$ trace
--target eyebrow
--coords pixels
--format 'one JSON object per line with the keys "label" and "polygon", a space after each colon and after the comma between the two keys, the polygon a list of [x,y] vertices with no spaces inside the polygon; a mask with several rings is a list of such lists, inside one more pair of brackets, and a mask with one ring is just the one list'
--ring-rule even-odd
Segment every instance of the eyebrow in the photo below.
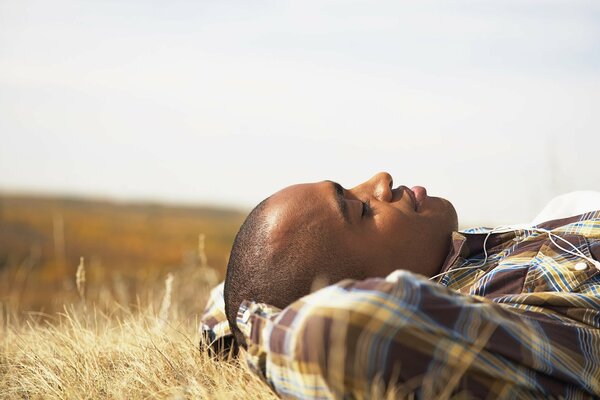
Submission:
{"label": "eyebrow", "polygon": [[330,183],[334,190],[336,204],[339,211],[343,218],[346,223],[350,223],[350,221],[348,209],[344,194],[344,189],[339,183],[331,181],[326,181]]}

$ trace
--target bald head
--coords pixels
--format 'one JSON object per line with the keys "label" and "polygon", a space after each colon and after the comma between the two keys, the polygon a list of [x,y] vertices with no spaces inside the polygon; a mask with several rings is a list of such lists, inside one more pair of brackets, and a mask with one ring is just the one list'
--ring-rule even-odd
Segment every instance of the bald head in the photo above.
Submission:
{"label": "bald head", "polygon": [[314,208],[306,205],[304,196],[294,196],[284,190],[261,202],[249,215],[235,238],[228,265],[224,293],[227,318],[239,344],[244,344],[241,332],[237,329],[236,316],[239,306],[243,300],[251,300],[283,308],[304,295],[309,294],[315,281],[331,283],[347,278],[362,279],[362,275],[354,273],[356,266],[350,257],[342,252],[327,222],[334,222],[315,218]]}

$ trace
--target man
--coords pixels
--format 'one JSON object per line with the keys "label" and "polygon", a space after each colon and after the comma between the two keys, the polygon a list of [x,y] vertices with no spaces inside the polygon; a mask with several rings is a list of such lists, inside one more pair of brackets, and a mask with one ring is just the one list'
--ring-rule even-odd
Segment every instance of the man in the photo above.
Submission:
{"label": "man", "polygon": [[581,398],[600,396],[600,262],[600,211],[543,223],[533,227],[495,231],[457,232],[457,215],[452,205],[447,200],[428,196],[424,188],[393,187],[391,175],[383,172],[349,191],[330,181],[288,187],[262,202],[249,215],[234,241],[222,297],[218,287],[203,317],[203,328],[211,342],[222,344],[233,334],[236,346],[243,348],[249,365],[281,396],[290,398],[375,397],[384,389],[398,397],[445,398],[458,394],[474,398],[499,397],[532,398],[548,397]]}

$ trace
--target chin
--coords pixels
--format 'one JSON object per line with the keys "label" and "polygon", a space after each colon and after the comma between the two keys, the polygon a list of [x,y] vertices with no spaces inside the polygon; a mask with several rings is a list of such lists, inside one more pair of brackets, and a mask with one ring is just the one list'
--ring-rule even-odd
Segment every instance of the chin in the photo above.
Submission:
{"label": "chin", "polygon": [[451,202],[443,198],[439,198],[441,201],[441,210],[444,217],[444,226],[448,226],[451,231],[458,231],[458,216],[456,210]]}
{"label": "chin", "polygon": [[432,200],[435,200],[434,210],[433,211],[437,214],[441,215],[448,221],[452,221],[453,226],[458,226],[458,218],[457,213],[452,203],[444,198],[438,197],[431,197]]}
{"label": "chin", "polygon": [[458,229],[458,216],[456,210],[452,204],[448,201],[446,199],[446,201],[448,205],[448,215],[451,222],[452,230],[453,231],[457,231]]}

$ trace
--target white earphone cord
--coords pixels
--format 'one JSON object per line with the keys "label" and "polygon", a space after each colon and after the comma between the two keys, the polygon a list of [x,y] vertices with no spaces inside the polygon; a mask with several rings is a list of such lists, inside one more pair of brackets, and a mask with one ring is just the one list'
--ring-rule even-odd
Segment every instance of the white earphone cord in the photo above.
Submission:
{"label": "white earphone cord", "polygon": [[[488,238],[494,233],[504,233],[518,230],[539,232],[548,234],[549,240],[558,248],[567,253],[584,259],[594,265],[598,269],[600,270],[600,262],[593,259],[587,256],[579,249],[577,247],[567,240],[547,229],[530,227],[526,228],[520,228],[516,229],[509,226],[498,226],[489,231],[486,236],[483,243],[484,259],[480,264],[465,267],[455,268],[445,272],[435,275],[428,279],[432,280],[455,271],[479,268],[485,265],[488,259],[488,255],[486,246]],[[571,246],[576,253],[573,252],[561,246],[554,240],[553,236],[561,240]]]}

